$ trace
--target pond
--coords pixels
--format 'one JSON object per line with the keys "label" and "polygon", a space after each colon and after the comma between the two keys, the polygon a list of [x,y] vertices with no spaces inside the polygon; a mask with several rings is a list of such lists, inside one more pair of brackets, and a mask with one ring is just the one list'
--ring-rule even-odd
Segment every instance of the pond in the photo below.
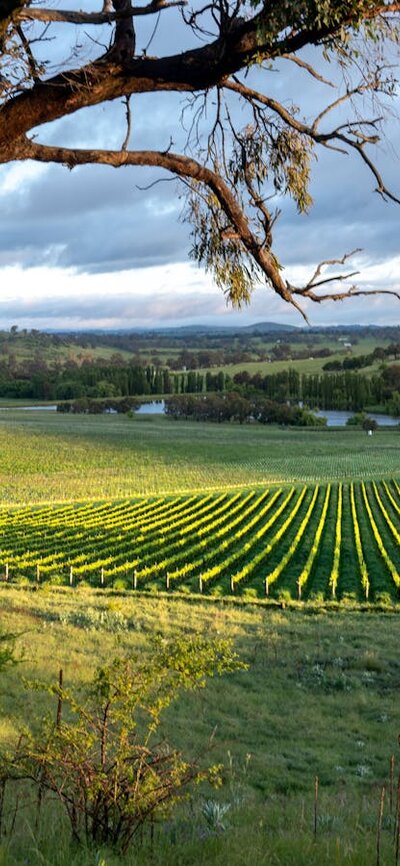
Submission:
{"label": "pond", "polygon": [[[318,417],[325,417],[327,420],[327,427],[337,426],[341,427],[346,426],[347,419],[353,416],[354,412],[334,410],[323,410],[312,413]],[[157,401],[150,401],[143,403],[135,410],[135,414],[163,415],[165,411],[165,400],[159,400]],[[46,405],[12,406],[0,406],[0,411],[55,411],[57,407],[55,403]],[[391,426],[400,425],[400,418],[382,414],[372,413],[365,413],[371,418],[375,420],[379,426]]]}
{"label": "pond", "polygon": [[[323,410],[319,411],[315,411],[314,414],[319,417],[325,417],[327,420],[327,426],[345,426],[348,419],[354,415],[354,412],[334,410]],[[392,426],[400,424],[400,418],[382,414],[370,413],[366,413],[368,417],[375,420],[379,426]]]}
{"label": "pond", "polygon": [[164,399],[159,401],[151,401],[143,403],[135,410],[135,414],[164,414],[165,410],[165,403]]}
{"label": "pond", "polygon": [[34,405],[22,406],[18,405],[12,406],[0,406],[0,411],[56,411],[58,405],[54,404],[50,404],[46,405]]}

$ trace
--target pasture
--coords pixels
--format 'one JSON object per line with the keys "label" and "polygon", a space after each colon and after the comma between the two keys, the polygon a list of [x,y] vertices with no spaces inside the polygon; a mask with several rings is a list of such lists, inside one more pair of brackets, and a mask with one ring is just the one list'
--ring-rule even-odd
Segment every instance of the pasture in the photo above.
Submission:
{"label": "pasture", "polygon": [[[35,827],[34,813],[25,807],[13,835],[0,843],[0,862],[6,866],[72,866],[120,866],[223,865],[244,866],[248,836],[252,837],[252,862],[257,866],[289,866],[374,866],[376,859],[376,828],[381,785],[386,784],[382,838],[382,864],[394,864],[393,839],[396,803],[395,782],[390,780],[390,759],[394,755],[394,779],[399,771],[397,739],[400,723],[398,695],[400,620],[392,611],[370,614],[349,609],[330,611],[310,604],[306,614],[295,609],[187,601],[183,598],[123,595],[114,591],[101,592],[82,586],[74,592],[45,585],[35,592],[4,586],[0,590],[3,627],[20,634],[18,649],[24,652],[22,664],[1,674],[1,742],[12,741],[25,724],[36,725],[46,711],[54,712],[54,700],[41,691],[25,689],[21,677],[54,682],[62,667],[66,686],[86,683],[93,669],[116,652],[145,651],[152,634],[225,636],[231,639],[250,669],[209,682],[207,689],[179,700],[166,714],[162,734],[189,755],[200,754],[205,762],[224,762],[223,788],[195,792],[172,821],[156,823],[153,841],[149,834],[122,859],[105,850],[80,850],[70,846],[66,827],[58,821]],[[204,798],[228,807],[225,831],[214,832],[204,817]],[[314,777],[320,779],[317,832],[314,836]],[[12,810],[3,817],[8,828],[13,819]],[[214,730],[212,749],[206,747]]]}
{"label": "pasture", "polygon": [[56,412],[32,411],[0,412],[0,469],[1,501],[5,503],[25,503],[100,500],[229,489],[259,485],[290,484],[399,478],[400,432],[396,428],[380,430],[370,437],[358,429],[283,429],[258,425],[183,423],[162,417],[64,416]]}

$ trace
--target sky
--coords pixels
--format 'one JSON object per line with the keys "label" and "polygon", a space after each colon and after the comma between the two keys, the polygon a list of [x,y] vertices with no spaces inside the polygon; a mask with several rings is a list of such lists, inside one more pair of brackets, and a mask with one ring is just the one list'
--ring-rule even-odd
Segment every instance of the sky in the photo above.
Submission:
{"label": "sky", "polygon": [[[247,325],[261,320],[303,326],[300,315],[264,285],[255,286],[250,306],[239,311],[231,310],[213,279],[189,259],[190,227],[182,221],[183,189],[161,171],[128,167],[119,170],[100,166],[78,167],[71,172],[66,167],[25,162],[0,167],[0,327],[20,326],[45,329],[126,328],[197,324]],[[400,206],[384,200],[374,192],[374,179],[356,157],[324,151],[313,164],[312,195],[315,203],[309,215],[300,217],[290,201],[275,201],[282,212],[274,230],[275,251],[284,268],[284,276],[295,284],[305,284],[321,259],[337,257],[360,247],[349,268],[360,272],[355,279],[360,289],[389,289],[400,292]],[[132,148],[166,149],[172,140],[175,152],[183,147],[189,120],[183,95],[166,93],[132,98]],[[125,109],[121,100],[78,113],[35,131],[40,142],[71,146],[120,148],[125,132]],[[392,297],[375,295],[337,303],[304,305],[312,325],[345,324],[400,324],[400,301]],[[332,94],[288,61],[264,73],[252,72],[253,81],[288,106],[291,98],[300,106],[300,115],[311,119]],[[390,188],[400,196],[400,127],[397,94],[385,127],[385,138],[373,154]],[[171,54],[184,48],[187,35],[177,10],[164,10],[149,54]],[[54,24],[52,32],[58,39],[44,46],[55,72],[58,62],[78,49],[89,54],[93,49],[89,40],[81,49],[82,35],[73,26],[67,33]],[[155,20],[139,18],[136,25],[138,54],[149,43]],[[90,0],[79,6],[92,12],[97,6]],[[109,40],[110,29],[104,28],[96,37]]]}

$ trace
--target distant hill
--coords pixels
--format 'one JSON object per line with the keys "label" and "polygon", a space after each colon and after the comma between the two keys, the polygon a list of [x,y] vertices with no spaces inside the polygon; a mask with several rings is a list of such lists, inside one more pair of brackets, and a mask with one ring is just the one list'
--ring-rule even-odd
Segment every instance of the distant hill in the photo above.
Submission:
{"label": "distant hill", "polygon": [[245,326],[239,325],[234,326],[199,324],[180,326],[157,327],[151,328],[107,329],[96,329],[84,331],[62,331],[60,330],[52,332],[64,336],[82,334],[104,334],[108,335],[115,334],[121,335],[136,334],[145,337],[149,335],[158,335],[172,337],[176,336],[195,335],[226,336],[244,334],[249,335],[253,334],[286,333],[286,332],[299,333],[301,328],[291,325],[272,322],[261,322]]}
{"label": "distant hill", "polygon": [[242,332],[249,333],[258,334],[273,333],[298,332],[300,329],[296,326],[285,324],[270,322],[261,322],[246,326],[245,326],[240,329]]}

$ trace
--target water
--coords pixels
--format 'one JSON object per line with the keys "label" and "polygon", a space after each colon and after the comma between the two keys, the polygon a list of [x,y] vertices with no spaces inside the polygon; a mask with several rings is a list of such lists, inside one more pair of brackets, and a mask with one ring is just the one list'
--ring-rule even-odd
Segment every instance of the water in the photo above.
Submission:
{"label": "water", "polygon": [[164,399],[159,401],[152,401],[141,404],[139,408],[135,410],[135,414],[164,414],[165,410],[165,403]]}
{"label": "water", "polygon": [[[313,412],[316,416],[327,418],[327,427],[338,426],[345,426],[348,419],[354,415],[354,412],[334,410],[328,410],[324,411],[317,411]],[[165,410],[165,400],[143,403],[136,411],[137,414],[164,414]],[[370,413],[365,413],[371,418],[375,420],[379,426],[391,426],[400,425],[400,418],[382,414]]]}
{"label": "water", "polygon": [[[354,412],[334,410],[325,410],[321,411],[316,411],[312,413],[319,417],[325,417],[327,420],[327,426],[345,426],[348,419],[354,415]],[[375,420],[379,426],[394,426],[400,424],[400,418],[387,415],[372,413],[366,413],[368,417]]]}
{"label": "water", "polygon": [[[337,426],[342,427],[346,425],[347,420],[355,414],[354,412],[334,410],[322,410],[313,412],[316,416],[327,418],[327,427]],[[165,413],[165,400],[143,402],[135,411],[136,414],[140,414],[161,415]],[[56,404],[49,404],[47,405],[37,405],[6,407],[0,407],[0,411],[56,411]],[[371,418],[375,420],[379,426],[393,426],[400,425],[400,418],[382,414],[372,413],[366,413]]]}
{"label": "water", "polygon": [[57,407],[55,403],[50,405],[40,405],[18,406],[20,405],[14,406],[0,406],[0,411],[56,411]]}

